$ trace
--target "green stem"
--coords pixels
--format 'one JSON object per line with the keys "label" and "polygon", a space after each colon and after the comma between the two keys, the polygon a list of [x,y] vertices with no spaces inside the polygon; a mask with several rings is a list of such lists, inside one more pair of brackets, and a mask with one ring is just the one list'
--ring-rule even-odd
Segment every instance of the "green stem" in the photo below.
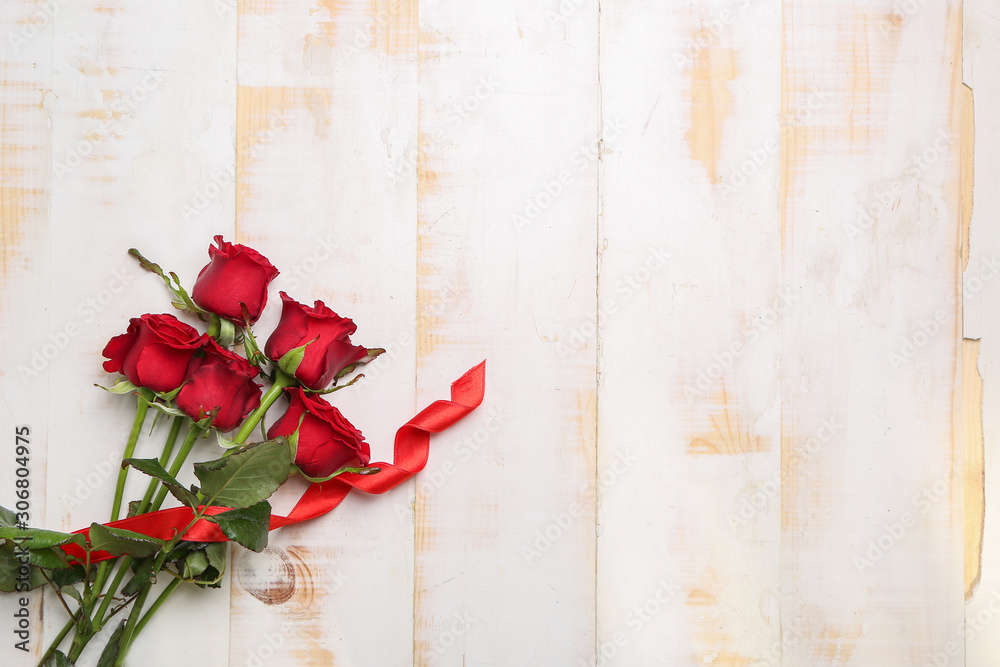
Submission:
{"label": "green stem", "polygon": [[260,406],[249,415],[245,420],[237,435],[233,438],[233,442],[243,444],[252,433],[255,427],[259,423],[273,403],[282,395],[284,389],[297,383],[294,377],[288,375],[279,369],[275,368],[275,381],[262,398]]}
{"label": "green stem", "polygon": [[[137,410],[123,456],[123,460],[132,457],[148,410],[148,404],[144,396],[140,395],[137,398]],[[128,471],[127,467],[119,470],[110,521],[115,521],[119,519],[126,477]],[[94,589],[98,595],[107,579],[110,564],[107,560],[100,564],[94,584]]]}
{"label": "green stem", "polygon": [[119,566],[119,570],[109,586],[93,619],[93,625],[96,633],[103,627],[106,621],[105,615],[133,561],[133,557],[126,555],[120,559]]}
{"label": "green stem", "polygon": [[[142,617],[136,625],[134,632],[133,639],[140,634],[153,615],[180,584],[184,581],[178,577],[170,581],[165,588]],[[125,649],[130,648],[131,644]]]}
{"label": "green stem", "polygon": [[[170,475],[176,477],[191,451],[198,437],[204,433],[204,429],[196,424],[192,424],[181,447],[181,448],[171,465],[168,471]],[[159,490],[149,507],[150,511],[155,511],[159,509],[164,501],[168,492],[167,488],[163,486]]]}
{"label": "green stem", "polygon": [[[148,404],[143,396],[139,396],[136,414],[123,457],[123,459],[132,458],[145,418],[148,408]],[[128,467],[120,469],[118,477],[111,516],[111,521],[115,521],[119,519]]]}
{"label": "green stem", "polygon": [[[127,555],[121,558],[119,569],[114,579],[109,586],[93,619],[93,623],[96,631],[103,627],[106,621],[105,616],[134,559]],[[174,447],[181,428],[188,418],[184,417],[176,417],[168,434],[164,449],[159,460],[161,466],[165,466]],[[186,457],[192,447],[200,429],[192,427],[182,447],[182,451],[177,458]],[[148,487],[137,513],[144,513],[150,506],[150,500],[159,480],[153,479]],[[162,494],[155,502],[158,510],[166,494],[165,486]],[[183,458],[179,462],[175,461],[173,468],[179,469],[183,464]]]}
{"label": "green stem", "polygon": [[[121,638],[119,653],[114,663],[115,667],[119,667],[123,665],[127,653],[138,632],[139,621],[142,610],[153,584],[149,583],[143,589],[134,602]],[[152,571],[154,575],[162,569],[168,555],[181,540],[186,532],[200,520],[204,515],[203,511],[198,511],[188,525],[162,547],[152,565]],[[177,579],[169,583],[164,592],[168,590],[171,592],[181,580]],[[162,593],[156,602],[161,604],[166,598]],[[158,606],[150,609],[149,614],[153,613]],[[192,428],[193,432],[202,430]]]}
{"label": "green stem", "polygon": [[119,641],[119,651],[114,663],[114,667],[123,667],[127,651],[131,644],[135,627],[139,620],[145,601],[149,594],[152,584],[148,584],[139,594],[137,598],[134,602],[126,623],[123,633]]}
{"label": "green stem", "polygon": [[50,644],[38,663],[39,667],[51,656],[61,643],[69,632],[78,622],[80,611],[79,611],[71,617]]}
{"label": "green stem", "polygon": [[[114,580],[109,587],[95,618],[95,628],[101,628],[105,621],[104,615],[118,590],[133,560],[131,556],[123,556],[121,566]],[[176,476],[189,455],[196,441],[205,430],[196,424],[192,424],[178,453],[168,471],[172,476]],[[164,501],[168,492],[167,488],[162,486],[156,497],[148,507],[152,511],[158,510]],[[171,428],[171,434],[176,439],[175,430],[179,431],[179,425],[188,418],[177,418]],[[175,539],[161,550],[164,558],[179,540]],[[161,465],[165,465],[169,453],[165,451],[160,460]],[[153,567],[154,574],[158,571],[163,562],[158,560]],[[145,497],[140,508],[140,513],[144,512],[147,508]],[[182,536],[187,529],[177,534]]]}
{"label": "green stem", "polygon": [[[173,451],[179,432],[184,423],[188,418],[179,416],[175,417],[165,443],[163,451],[159,459],[159,464],[165,468]],[[136,514],[144,514],[149,507],[155,491],[160,483],[158,479],[152,478],[142,499]]]}

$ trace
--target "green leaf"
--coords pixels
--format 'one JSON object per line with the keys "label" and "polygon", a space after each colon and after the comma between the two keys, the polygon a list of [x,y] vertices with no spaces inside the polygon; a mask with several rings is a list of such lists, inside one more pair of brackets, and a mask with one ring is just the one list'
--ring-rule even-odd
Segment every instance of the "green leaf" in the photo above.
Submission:
{"label": "green leaf", "polygon": [[178,408],[172,407],[154,400],[149,400],[143,399],[149,407],[151,407],[165,414],[178,417],[187,417],[188,415]]}
{"label": "green leaf", "polygon": [[350,380],[347,384],[332,387],[320,390],[303,389],[306,393],[318,395],[326,395],[343,389],[353,385],[365,377],[364,374],[359,374]]}
{"label": "green leaf", "polygon": [[0,527],[12,527],[16,526],[18,522],[16,513],[15,512],[4,507],[0,506]]}
{"label": "green leaf", "polygon": [[81,595],[79,591],[75,587],[71,586],[64,586],[60,587],[59,591],[61,595],[70,597],[72,598],[82,605],[83,603]]}
{"label": "green leaf", "polygon": [[220,329],[218,337],[218,342],[220,346],[227,349],[233,346],[236,335],[236,329],[234,323],[224,318],[219,318],[220,324]]}
{"label": "green leaf", "polygon": [[134,567],[134,573],[132,577],[122,589],[122,594],[128,598],[137,594],[153,580],[154,575],[152,568],[154,558],[152,556],[136,563]]}
{"label": "green leaf", "polygon": [[154,392],[154,394],[164,400],[169,402],[174,400],[179,393],[183,386],[183,382],[182,385],[173,390],[169,392]]}
{"label": "green leaf", "polygon": [[[85,571],[82,565],[77,564],[65,569],[53,570],[49,577],[56,586],[62,587],[74,585],[85,580]],[[91,569],[96,570],[98,566],[94,565]]]}
{"label": "green leaf", "polygon": [[244,508],[255,505],[268,498],[289,476],[291,462],[289,445],[285,437],[245,446],[231,455],[212,461],[194,464],[195,474],[201,482],[201,492],[206,499],[205,504],[237,508]]}
{"label": "green leaf", "polygon": [[262,353],[257,343],[251,327],[249,313],[245,304],[241,303],[241,308],[244,320],[244,324],[242,330],[242,335],[245,353],[249,363],[259,366],[267,361],[267,357]]}
{"label": "green leaf", "polygon": [[204,548],[207,543],[187,541],[182,540],[169,552],[164,562],[180,562],[192,551]]}
{"label": "green leaf", "polygon": [[84,536],[80,534],[71,534],[34,528],[23,529],[12,527],[0,527],[0,539],[15,541],[30,550],[47,548],[71,543],[75,543],[81,546],[85,546]]}
{"label": "green leaf", "polygon": [[[68,659],[68,657],[59,650],[55,650],[45,662],[39,667],[74,667],[74,663]],[[100,667],[104,667],[102,664]]]}
{"label": "green leaf", "polygon": [[374,475],[381,472],[381,468],[372,466],[354,467],[347,467],[339,469],[330,476],[319,478],[312,477],[303,472],[298,466],[294,466],[303,477],[311,482],[318,483],[324,482],[346,473],[352,473],[362,475]]}
{"label": "green leaf", "polygon": [[171,494],[183,504],[197,510],[199,503],[197,496],[183,486],[155,459],[132,459],[123,460],[122,467],[130,466],[143,473],[161,481]]}
{"label": "green leaf", "polygon": [[217,436],[218,444],[222,447],[226,449],[236,449],[242,447],[243,445],[225,437],[219,430],[214,430]]}
{"label": "green leaf", "polygon": [[90,542],[92,550],[105,551],[114,555],[118,556],[127,554],[139,558],[144,558],[157,552],[166,543],[162,540],[131,531],[102,525],[97,523],[92,523],[90,530]]}
{"label": "green leaf", "polygon": [[129,501],[128,506],[126,518],[132,518],[136,515],[141,504],[141,501],[135,500],[137,501]]}
{"label": "green leaf", "polygon": [[57,547],[46,549],[37,549],[29,552],[29,560],[32,564],[44,569],[50,569],[50,570],[71,568],[72,564],[70,563],[66,554],[62,550]]}
{"label": "green leaf", "polygon": [[337,374],[336,379],[343,377],[351,373],[359,366],[366,364],[370,362],[386,351],[384,348],[371,348],[367,350],[367,356],[359,361],[344,368]]}
{"label": "green leaf", "polygon": [[27,562],[22,563],[20,559],[29,560],[25,555],[15,555],[13,544],[9,543],[0,547],[0,592],[14,592],[26,586],[28,591],[46,584],[46,581],[37,567]]}
{"label": "green leaf", "polygon": [[199,550],[189,553],[184,560],[183,567],[181,571],[183,578],[188,579],[195,579],[204,572],[210,565],[204,550]]}
{"label": "green leaf", "polygon": [[208,313],[195,304],[181,284],[179,279],[176,274],[172,272],[167,276],[159,265],[146,259],[137,249],[133,248],[129,250],[129,254],[137,259],[142,268],[155,274],[161,278],[176,300],[173,305],[183,310],[186,309],[201,316]]}
{"label": "green leaf", "polygon": [[294,376],[295,372],[302,361],[304,357],[305,349],[311,343],[315,342],[320,338],[316,337],[303,345],[292,349],[286,352],[278,361],[278,367],[289,376]]}
{"label": "green leaf", "polygon": [[123,377],[119,377],[116,381],[114,385],[110,388],[97,384],[95,386],[110,393],[119,395],[131,393],[139,391],[140,388]]}
{"label": "green leaf", "polygon": [[123,618],[119,623],[109,639],[97,663],[97,667],[113,667],[120,651],[120,644],[125,628],[126,622]]}
{"label": "green leaf", "polygon": [[205,518],[219,525],[222,532],[231,540],[238,543],[254,552],[260,552],[268,545],[269,523],[271,511],[270,504],[266,500],[249,507],[235,509]]}
{"label": "green leaf", "polygon": [[225,572],[227,563],[228,547],[228,542],[211,543],[205,548],[205,552],[211,566],[217,570],[221,574]]}

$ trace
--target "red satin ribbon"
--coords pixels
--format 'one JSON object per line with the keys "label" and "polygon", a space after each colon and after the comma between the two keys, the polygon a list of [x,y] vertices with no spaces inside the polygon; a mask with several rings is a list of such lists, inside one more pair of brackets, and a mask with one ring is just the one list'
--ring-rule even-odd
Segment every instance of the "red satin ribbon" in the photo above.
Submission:
{"label": "red satin ribbon", "polygon": [[[325,482],[312,484],[287,516],[271,515],[270,530],[316,518],[334,509],[353,488],[367,493],[380,494],[392,489],[424,468],[428,459],[430,435],[447,429],[482,403],[485,389],[485,360],[468,371],[451,385],[451,401],[438,400],[423,410],[398,430],[395,437],[393,463],[375,462],[368,464],[382,469],[380,473],[368,476],[346,473]],[[194,519],[194,511],[185,506],[162,510],[104,524],[168,541]],[[229,540],[216,525],[202,518],[186,532],[183,539],[200,542],[217,542]],[[71,544],[63,546],[64,551],[82,561],[86,552],[79,546]],[[91,553],[91,563],[114,557],[106,552],[96,551]],[[204,509],[206,514],[212,515],[227,511],[226,507],[211,506]],[[75,532],[89,537],[89,527]]]}

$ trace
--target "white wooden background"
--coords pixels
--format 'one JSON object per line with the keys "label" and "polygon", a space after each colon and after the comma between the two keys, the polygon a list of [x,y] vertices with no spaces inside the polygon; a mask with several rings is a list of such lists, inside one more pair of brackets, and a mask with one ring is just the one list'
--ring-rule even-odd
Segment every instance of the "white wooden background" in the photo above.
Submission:
{"label": "white wooden background", "polygon": [[[193,283],[214,233],[256,247],[283,271],[273,285],[304,301],[320,298],[359,324],[356,342],[390,349],[362,385],[333,399],[368,436],[377,459],[389,457],[394,430],[473,364],[488,358],[488,392],[482,408],[433,442],[429,466],[416,481],[377,498],[352,496],[331,516],[275,534],[263,555],[237,551],[224,589],[179,593],[133,650],[133,664],[430,666],[712,665],[716,667],[995,665],[1000,653],[1000,462],[1000,330],[1000,227],[1000,1],[987,0],[663,0],[641,3],[618,0],[6,0],[0,7],[0,223],[0,415],[9,446],[0,465],[0,505],[13,503],[13,427],[32,428],[33,516],[50,528],[74,529],[107,517],[116,463],[132,417],[128,401],[99,392],[101,349],[135,314],[168,310],[163,286],[125,256],[133,245]],[[56,604],[32,600],[34,658],[63,619]],[[2,664],[33,664],[12,646],[12,600],[0,600]],[[274,298],[257,330],[267,333],[278,317]]]}

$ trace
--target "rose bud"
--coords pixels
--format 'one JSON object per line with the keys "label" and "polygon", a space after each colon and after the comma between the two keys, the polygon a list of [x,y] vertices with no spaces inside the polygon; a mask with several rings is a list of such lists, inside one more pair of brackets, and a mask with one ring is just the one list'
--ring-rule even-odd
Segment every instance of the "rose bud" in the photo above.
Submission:
{"label": "rose bud", "polygon": [[267,431],[268,438],[291,435],[298,430],[295,463],[308,477],[319,478],[327,477],[354,460],[360,460],[362,465],[367,465],[370,458],[370,449],[363,436],[337,409],[318,396],[309,394],[296,387],[286,389],[290,402],[285,414]]}
{"label": "rose bud", "polygon": [[261,388],[253,379],[259,371],[242,357],[221,347],[212,339],[208,339],[200,354],[193,356],[187,372],[185,383],[176,397],[177,407],[193,419],[198,420],[217,409],[212,425],[221,431],[231,430],[252,410],[260,406]]}
{"label": "rose bud", "polygon": [[265,355],[276,362],[290,350],[306,345],[302,359],[293,375],[306,387],[316,390],[324,389],[347,366],[357,363],[368,356],[367,348],[351,344],[349,337],[357,328],[352,319],[340,317],[318,299],[311,308],[288,297],[285,292],[280,292],[283,305],[279,323],[267,341],[265,347]]}
{"label": "rose bud", "polygon": [[192,299],[204,309],[232,321],[243,322],[241,303],[246,305],[252,324],[260,317],[267,300],[267,286],[280,272],[262,255],[255,250],[243,245],[225,242],[220,234],[214,237],[217,247],[210,245],[208,250],[211,262],[200,271],[192,292]]}
{"label": "rose bud", "polygon": [[180,386],[185,377],[187,367],[195,352],[203,345],[205,337],[189,325],[168,314],[145,314],[138,318],[132,318],[125,334],[113,337],[103,350],[103,355],[109,359],[102,365],[108,373],[119,372],[135,385],[159,392],[169,392]]}

